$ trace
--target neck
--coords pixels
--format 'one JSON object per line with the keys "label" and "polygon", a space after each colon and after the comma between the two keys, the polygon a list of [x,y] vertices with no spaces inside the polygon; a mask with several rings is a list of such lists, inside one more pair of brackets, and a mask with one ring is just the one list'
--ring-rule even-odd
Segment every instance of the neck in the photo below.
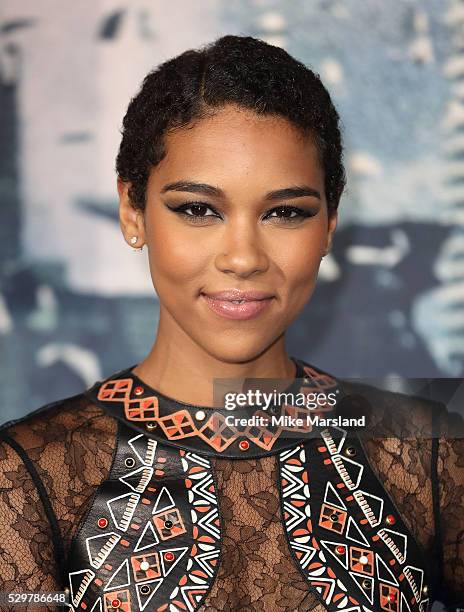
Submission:
{"label": "neck", "polygon": [[[215,355],[209,353],[178,328],[165,334],[161,322],[155,342],[148,356],[134,368],[133,372],[150,386],[175,400],[196,405],[214,406],[213,379],[229,379],[265,378],[288,379],[293,379],[296,374],[295,365],[286,352],[284,336],[279,337],[270,347],[252,359],[240,362],[226,361]],[[284,381],[282,388],[286,386]]]}

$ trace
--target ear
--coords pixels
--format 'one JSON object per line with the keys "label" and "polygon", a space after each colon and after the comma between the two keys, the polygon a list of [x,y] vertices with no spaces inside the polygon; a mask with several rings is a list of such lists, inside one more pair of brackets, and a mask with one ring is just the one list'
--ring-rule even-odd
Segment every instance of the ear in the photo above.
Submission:
{"label": "ear", "polygon": [[[130,199],[129,194],[131,183],[123,181],[118,177],[117,182],[117,186],[119,197],[119,217],[121,230],[126,241],[131,246],[137,248],[142,248],[146,241],[144,218],[143,211],[135,208]],[[131,241],[135,235],[137,241]]]}
{"label": "ear", "polygon": [[336,229],[338,220],[338,213],[339,212],[335,211],[330,214],[328,221],[328,229],[326,247],[325,253],[327,253],[331,250],[332,246],[332,242],[334,233]]}

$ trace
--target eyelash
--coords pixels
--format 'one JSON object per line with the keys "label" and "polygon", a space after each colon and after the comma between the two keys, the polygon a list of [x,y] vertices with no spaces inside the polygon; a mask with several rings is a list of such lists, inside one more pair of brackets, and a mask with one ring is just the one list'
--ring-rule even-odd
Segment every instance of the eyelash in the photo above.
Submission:
{"label": "eyelash", "polygon": [[[212,215],[195,215],[187,213],[186,210],[195,206],[203,206],[217,213],[217,211],[210,205],[203,202],[187,202],[175,207],[168,206],[168,208],[177,214],[184,216],[189,222],[194,223],[202,222],[204,219],[213,218],[220,218],[218,214]],[[270,218],[278,219],[285,224],[292,224],[304,218],[315,216],[316,213],[310,212],[295,206],[287,205],[281,205],[270,210],[268,214],[273,212],[282,210],[295,212],[298,214],[293,217],[279,217],[275,216]]]}

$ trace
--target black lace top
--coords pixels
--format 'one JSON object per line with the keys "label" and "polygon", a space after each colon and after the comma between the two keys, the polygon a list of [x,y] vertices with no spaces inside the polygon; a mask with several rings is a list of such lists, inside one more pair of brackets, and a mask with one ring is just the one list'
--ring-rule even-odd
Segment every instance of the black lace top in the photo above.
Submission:
{"label": "black lace top", "polygon": [[[83,524],[101,484],[107,480],[113,465],[120,421],[115,410],[121,407],[117,403],[108,408],[108,401],[123,400],[114,392],[114,381],[130,381],[131,392],[149,399],[157,394],[128,370],[110,378],[111,387],[96,383],[94,393],[77,395],[48,405],[16,421],[11,421],[0,429],[0,591],[58,591],[68,586],[68,563],[72,541]],[[262,610],[280,612],[338,609],[322,588],[309,581],[289,547],[289,528],[282,512],[278,481],[282,474],[282,461],[294,461],[282,451],[251,454],[235,459],[216,451],[208,455],[216,480],[221,526],[221,558],[216,574],[200,602],[192,606],[202,612],[213,611]],[[363,440],[365,452],[372,469],[425,559],[430,574],[429,600],[443,602],[451,611],[464,606],[464,440],[437,419],[442,431],[437,438],[402,439],[391,437]],[[409,406],[411,397],[371,388],[371,401],[388,413],[392,401]],[[339,609],[361,610],[393,610],[419,609],[383,599],[361,608],[349,601]],[[441,407],[437,404],[415,399],[417,412],[426,422]],[[144,610],[184,609],[161,607],[154,600]],[[101,610],[114,612],[105,598]],[[123,393],[127,405],[138,399]],[[307,374],[317,371],[300,361]],[[30,605],[27,610],[57,609]],[[126,409],[125,424],[131,425]],[[178,404],[176,408],[185,410],[185,404]],[[134,601],[130,610],[139,610]],[[336,545],[337,537],[328,538]],[[76,605],[75,610],[87,609]]]}

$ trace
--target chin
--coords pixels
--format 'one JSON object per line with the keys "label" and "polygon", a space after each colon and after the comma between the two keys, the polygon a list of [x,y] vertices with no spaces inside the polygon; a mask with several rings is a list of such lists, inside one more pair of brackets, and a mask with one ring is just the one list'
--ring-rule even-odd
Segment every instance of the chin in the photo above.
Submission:
{"label": "chin", "polygon": [[202,340],[202,344],[205,351],[219,361],[227,363],[245,363],[256,358],[270,346],[270,343],[263,341],[253,341],[252,337],[248,342],[243,337],[234,342],[229,340],[222,342],[218,342],[217,338],[213,338],[210,346],[205,344],[204,337]]}

